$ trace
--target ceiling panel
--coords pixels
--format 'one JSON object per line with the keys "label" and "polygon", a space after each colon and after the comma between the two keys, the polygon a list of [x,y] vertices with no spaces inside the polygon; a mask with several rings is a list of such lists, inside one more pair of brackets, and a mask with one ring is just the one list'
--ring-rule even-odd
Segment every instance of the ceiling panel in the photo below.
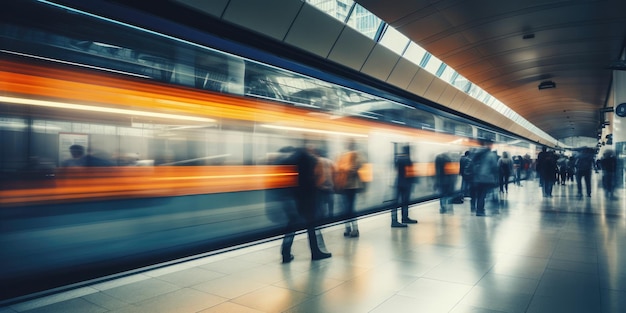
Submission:
{"label": "ceiling panel", "polygon": [[353,69],[360,71],[368,56],[373,48],[375,43],[367,37],[353,29],[345,26],[338,40],[331,51],[328,58],[331,60],[347,66]]}
{"label": "ceiling panel", "polygon": [[[327,57],[333,45],[336,41],[345,25],[338,20],[328,18],[327,14],[316,9],[310,6],[304,6],[291,26],[285,39],[285,42],[322,57]],[[322,19],[325,23],[319,23]]]}
{"label": "ceiling panel", "polygon": [[227,21],[267,35],[275,39],[282,41],[303,4],[303,2],[287,0],[259,1],[253,0],[231,0],[228,5],[223,15],[223,19]]}
{"label": "ceiling panel", "polygon": [[417,72],[420,68],[420,67],[408,60],[403,58],[401,58],[397,63],[388,78],[387,82],[403,89],[406,89]]}
{"label": "ceiling panel", "polygon": [[396,53],[381,45],[377,44],[372,51],[368,57],[361,71],[362,72],[371,76],[379,79],[385,81],[387,80],[394,67],[397,63],[400,58]]}

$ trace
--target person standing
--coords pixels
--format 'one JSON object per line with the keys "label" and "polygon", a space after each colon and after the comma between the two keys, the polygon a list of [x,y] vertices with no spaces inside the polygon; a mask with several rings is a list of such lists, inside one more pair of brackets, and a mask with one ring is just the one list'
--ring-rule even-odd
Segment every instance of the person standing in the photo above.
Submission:
{"label": "person standing", "polygon": [[508,187],[509,179],[511,175],[513,167],[513,161],[509,157],[508,152],[503,152],[502,157],[498,160],[499,182],[499,189],[501,193],[508,192]]}
{"label": "person standing", "polygon": [[488,140],[481,141],[482,147],[477,149],[471,157],[472,161],[470,166],[472,167],[472,192],[471,207],[476,209],[476,216],[486,216],[485,207],[485,199],[489,191],[495,187],[498,181],[498,171],[497,158],[495,154],[491,152],[492,141]]}
{"label": "person standing", "polygon": [[556,154],[552,151],[546,151],[540,161],[538,158],[538,168],[540,168],[540,176],[543,183],[542,188],[542,192],[544,197],[552,197],[553,186],[554,186],[557,180],[557,175],[558,171]]}
{"label": "person standing", "polygon": [[617,160],[614,151],[608,148],[604,153],[601,162],[601,166],[603,173],[603,185],[605,192],[605,196],[610,199],[615,199],[614,193],[616,182]]}
{"label": "person standing", "polygon": [[451,159],[448,153],[444,152],[437,155],[435,159],[435,189],[439,191],[440,199],[440,213],[446,213],[451,207],[451,202],[454,195],[456,182],[456,175],[449,175],[446,171],[446,167],[451,163]]}
{"label": "person standing", "polygon": [[585,182],[587,197],[591,197],[591,173],[594,167],[594,162],[593,149],[589,148],[584,148],[581,152],[577,159],[575,164],[576,172],[576,176],[578,196],[582,198],[582,180],[586,181]]}
{"label": "person standing", "polygon": [[363,158],[356,149],[356,143],[354,139],[350,139],[347,144],[347,151],[341,155],[337,164],[337,172],[335,182],[335,186],[339,192],[341,192],[343,200],[344,212],[348,215],[348,219],[345,223],[345,229],[344,236],[349,237],[359,237],[358,223],[355,215],[355,202],[357,192],[363,188],[364,184],[361,180],[358,173],[364,162]]}
{"label": "person standing", "polygon": [[470,153],[469,151],[465,151],[464,155],[460,158],[459,165],[459,175],[460,175],[462,179],[461,186],[461,190],[464,198],[470,196],[470,182],[471,178],[467,169],[468,165],[471,161],[470,157]]}
{"label": "person standing", "polygon": [[[394,162],[397,174],[396,179],[396,194],[394,206],[391,211],[391,227],[407,227],[408,222],[414,224],[418,221],[408,217],[408,208],[413,182],[413,178],[407,170],[413,166],[413,163],[410,157],[410,149],[408,145],[404,145],[402,148],[402,152],[396,156]],[[401,206],[402,222],[398,221],[398,206]]]}

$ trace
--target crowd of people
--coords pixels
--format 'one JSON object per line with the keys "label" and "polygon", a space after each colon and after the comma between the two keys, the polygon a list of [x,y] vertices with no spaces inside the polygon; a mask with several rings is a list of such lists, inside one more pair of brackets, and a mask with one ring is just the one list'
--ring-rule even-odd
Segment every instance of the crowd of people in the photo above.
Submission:
{"label": "crowd of people", "polygon": [[[470,197],[470,210],[477,216],[486,216],[485,206],[488,195],[508,194],[510,182],[522,188],[522,182],[537,178],[544,197],[552,197],[554,186],[575,182],[577,195],[592,197],[591,173],[603,170],[602,182],[607,198],[615,198],[617,161],[615,153],[608,148],[597,161],[594,148],[583,148],[571,157],[543,147],[534,161],[528,154],[511,156],[505,151],[500,154],[493,150],[491,140],[481,140],[481,146],[465,152],[460,158],[458,175],[451,175],[448,165],[454,163],[451,153],[441,153],[435,156],[434,188],[439,193],[440,213],[451,211],[453,203],[463,203],[463,198]],[[281,248],[283,262],[288,263],[294,259],[291,249],[298,223],[305,222],[312,260],[327,259],[333,255],[325,249],[324,239],[318,227],[322,218],[334,216],[335,204],[335,195],[339,195],[341,211],[346,216],[344,236],[349,238],[360,237],[355,207],[356,197],[365,188],[366,180],[359,171],[366,162],[365,158],[358,150],[355,140],[349,140],[343,152],[335,162],[328,157],[325,151],[311,142],[305,142],[301,148],[285,147],[279,150],[278,157],[270,162],[274,164],[295,165],[298,172],[298,186],[274,194],[273,200],[284,206],[287,227]],[[395,196],[391,211],[391,228],[404,228],[419,221],[409,217],[409,207],[415,176],[412,172],[413,162],[409,145],[401,145],[394,158],[395,172]],[[62,167],[112,166],[107,160],[97,157],[80,145],[72,145],[69,149],[72,157],[62,162]],[[461,177],[461,191],[457,190],[457,176]]]}

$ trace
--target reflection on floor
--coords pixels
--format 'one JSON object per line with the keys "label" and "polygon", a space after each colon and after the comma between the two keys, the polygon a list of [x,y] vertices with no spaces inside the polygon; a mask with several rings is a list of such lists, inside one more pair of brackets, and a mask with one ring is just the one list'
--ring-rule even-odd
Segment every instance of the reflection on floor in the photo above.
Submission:
{"label": "reflection on floor", "polygon": [[298,235],[294,244],[294,261],[288,264],[280,264],[279,241],[264,244],[146,273],[78,289],[65,293],[1,308],[0,312],[177,312],[342,312],[455,312],[626,312],[626,196],[623,189],[619,190],[616,200],[608,200],[599,189],[590,197],[577,198],[575,185],[555,186],[552,198],[543,198],[537,182],[524,182],[522,187],[510,185],[509,192],[488,203],[487,218],[470,215],[469,202],[454,205],[453,213],[440,214],[438,201],[411,208],[411,215],[420,222],[407,228],[391,228],[389,213],[360,220],[360,238],[344,238],[341,227],[324,229],[325,243],[333,258],[311,262],[305,235]]}

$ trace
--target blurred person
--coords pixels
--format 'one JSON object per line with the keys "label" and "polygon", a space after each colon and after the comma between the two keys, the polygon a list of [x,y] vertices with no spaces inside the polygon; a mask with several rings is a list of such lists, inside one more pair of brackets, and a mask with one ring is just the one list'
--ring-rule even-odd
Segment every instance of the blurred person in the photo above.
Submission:
{"label": "blurred person", "polygon": [[350,217],[345,223],[345,229],[344,236],[349,237],[359,237],[358,221],[355,216],[355,205],[356,195],[359,190],[363,189],[364,185],[359,176],[358,171],[362,166],[364,162],[363,158],[356,149],[356,143],[354,139],[350,139],[347,143],[347,151],[340,156],[337,165],[337,170],[335,182],[335,186],[342,196],[343,200],[344,211]]}
{"label": "blurred person", "polygon": [[63,161],[61,165],[63,167],[74,167],[85,166],[85,149],[82,145],[74,144],[69,147],[71,158]]}
{"label": "blurred person", "polygon": [[542,187],[542,193],[544,197],[552,197],[553,186],[554,186],[557,180],[557,175],[558,171],[557,166],[557,158],[555,153],[546,149],[540,160],[539,158],[537,166],[540,170],[539,171],[540,178],[543,182]]}
{"label": "blurred person", "polygon": [[[406,227],[410,223],[414,224],[418,221],[408,217],[408,209],[411,191],[413,184],[413,177],[407,173],[407,168],[413,167],[413,163],[410,157],[410,148],[407,144],[402,147],[402,152],[396,155],[394,162],[397,174],[396,179],[396,189],[395,202],[393,207],[391,210],[391,227]],[[398,221],[398,206],[401,206],[402,222]]]}
{"label": "blurred person", "polygon": [[95,150],[88,146],[87,153],[84,157],[85,161],[85,166],[90,167],[105,167],[114,166],[114,163],[110,161],[108,155],[101,150]]}
{"label": "blurred person", "polygon": [[317,164],[315,168],[315,175],[318,198],[318,211],[321,216],[327,216],[329,217],[333,215],[334,207],[334,194],[335,190],[334,183],[334,179],[336,170],[334,162],[328,158],[326,152],[320,149],[316,150]]}
{"label": "blurred person", "polygon": [[601,161],[601,166],[603,173],[602,181],[605,192],[605,196],[610,199],[616,199],[614,192],[616,183],[617,159],[613,150],[607,149],[603,154]]}
{"label": "blurred person", "polygon": [[561,185],[565,185],[565,183],[567,179],[567,166],[568,160],[566,156],[562,154],[561,153],[557,159],[558,177],[558,178],[557,182]]}
{"label": "blurred person", "polygon": [[569,156],[567,160],[567,181],[571,181],[572,182],[574,181],[575,173],[575,159],[573,156]]}
{"label": "blurred person", "polygon": [[514,185],[518,186],[522,186],[521,183],[521,176],[523,165],[523,159],[521,155],[515,155],[517,156],[513,156],[512,161],[513,159],[513,167]]}
{"label": "blurred person", "polygon": [[525,154],[522,161],[523,178],[524,180],[528,180],[530,179],[530,175],[532,168],[532,164],[533,162],[529,154]]}
{"label": "blurred person", "polygon": [[486,216],[485,209],[485,200],[488,193],[493,189],[494,189],[498,181],[498,171],[497,158],[495,154],[490,151],[493,143],[491,140],[481,140],[481,145],[482,147],[475,149],[471,156],[472,160],[470,166],[472,169],[472,191],[471,208],[476,211],[476,216]]}
{"label": "blurred person", "polygon": [[582,180],[584,180],[587,194],[587,197],[591,197],[591,173],[594,167],[594,163],[593,149],[589,148],[584,148],[580,153],[576,159],[575,166],[576,171],[577,193],[579,197],[582,197]]}
{"label": "blurred person", "polygon": [[459,165],[460,170],[459,171],[459,175],[461,176],[462,180],[461,187],[462,193],[464,197],[468,197],[470,195],[469,190],[470,182],[471,178],[468,174],[466,169],[471,160],[470,157],[470,153],[469,151],[465,151],[464,155],[460,158]]}
{"label": "blurred person", "polygon": [[446,213],[451,207],[451,201],[454,195],[456,182],[456,175],[448,175],[445,170],[447,164],[451,163],[451,159],[448,153],[444,152],[437,155],[435,159],[435,189],[439,192],[440,196],[440,213]]}
{"label": "blurred person", "polygon": [[513,161],[509,156],[508,152],[503,152],[502,157],[498,159],[499,186],[499,191],[503,193],[505,192],[508,193],[508,189],[509,179],[511,175],[513,168]]}
{"label": "blurred person", "polygon": [[[324,252],[320,249],[316,232],[317,213],[315,169],[317,163],[317,159],[313,152],[313,146],[305,143],[305,147],[297,148],[283,163],[296,165],[298,173],[298,185],[292,190],[296,208],[300,216],[303,217],[306,223],[307,233],[311,254],[311,260],[318,260],[332,257],[331,253]],[[291,253],[291,248],[295,234],[296,233],[290,232],[285,235],[281,249],[283,263],[289,263],[295,258]]]}
{"label": "blurred person", "polygon": [[543,177],[541,174],[543,171],[542,167],[544,159],[548,153],[547,148],[548,147],[542,146],[542,151],[538,153],[536,163],[535,170],[539,177],[539,186],[543,188]]}

